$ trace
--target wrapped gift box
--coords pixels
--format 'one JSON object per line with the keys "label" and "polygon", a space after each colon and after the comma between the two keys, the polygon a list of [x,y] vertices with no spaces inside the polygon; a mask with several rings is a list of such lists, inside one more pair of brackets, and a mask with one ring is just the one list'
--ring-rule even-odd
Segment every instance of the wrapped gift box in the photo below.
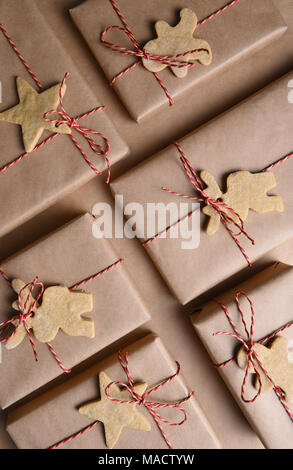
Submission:
{"label": "wrapped gift box", "polygon": [[[59,135],[24,159],[12,166],[4,173],[0,174],[0,235],[5,234],[47,207],[60,197],[82,185],[95,176],[95,172],[91,169],[68,135]],[[66,72],[70,72],[66,82],[67,89],[62,102],[66,110],[72,118],[79,116],[103,104],[97,101],[71,60],[42,17],[33,1],[24,0],[21,3],[17,0],[6,1],[0,0],[0,17],[2,23],[35,74],[45,90],[61,82]],[[38,91],[35,83],[0,30],[0,45],[2,100],[0,107],[0,112],[19,104],[16,82],[17,77],[21,77]],[[128,148],[119,135],[110,120],[106,111],[99,111],[79,121],[82,126],[102,133],[110,142],[109,160],[112,165],[128,153]],[[0,138],[1,144],[0,169],[7,165],[25,152],[20,125],[0,121]],[[73,128],[72,133],[86,154],[99,171],[105,170],[105,159],[95,154],[81,134]],[[104,144],[101,138],[90,134],[103,148]],[[51,134],[46,130],[39,141],[42,142]],[[19,16],[14,15],[18,10]]]}
{"label": "wrapped gift box", "polygon": [[[276,263],[230,291],[218,297],[218,300],[224,304],[237,328],[243,335],[243,328],[240,315],[235,302],[235,296],[237,292],[244,292],[252,300],[255,312],[254,335],[254,341],[258,342],[293,320],[293,313],[292,309],[293,295],[292,285],[293,281],[293,267],[280,263]],[[280,402],[273,390],[261,394],[254,403],[245,403],[241,398],[241,388],[245,371],[238,366],[236,361],[218,369],[228,387],[248,420],[266,447],[271,448],[293,448],[293,430],[292,421]],[[234,357],[241,345],[238,340],[230,336],[216,336],[212,334],[221,331],[234,333],[220,305],[214,300],[203,306],[201,313],[195,313],[192,317],[192,322],[196,331],[206,348],[214,364],[220,364]],[[245,398],[253,398],[257,390],[253,384],[254,374],[249,374],[245,394]],[[250,314],[249,305],[245,298],[240,298],[240,304],[250,329]],[[293,326],[279,333],[288,340],[289,350],[293,348]],[[289,361],[293,362],[292,351],[289,355]],[[291,402],[291,413],[293,408]]]}
{"label": "wrapped gift box", "polygon": [[[19,448],[46,448],[51,446],[86,427],[94,421],[78,412],[78,408],[85,403],[99,399],[99,383],[98,374],[103,371],[114,381],[122,381],[127,384],[127,379],[116,354],[94,366],[47,393],[19,408],[9,414],[7,430]],[[156,385],[176,372],[176,365],[166,350],[160,339],[151,334],[124,349],[129,353],[129,368],[135,382],[147,382],[149,387]],[[201,410],[197,400],[193,397],[181,406],[187,411],[187,421],[181,426],[172,426],[161,423],[168,438],[174,448],[215,448],[219,446],[217,439]],[[166,449],[167,445],[152,417],[144,407],[136,405],[137,411],[143,414],[152,427],[149,432],[128,428],[124,428],[114,449]],[[100,423],[92,429],[87,431],[82,435],[59,447],[61,449],[106,449],[103,423]],[[190,392],[179,375],[170,383],[148,396],[149,401],[173,402],[188,396]],[[160,414],[172,422],[181,421],[182,415],[175,410],[168,408],[158,410]]]}
{"label": "wrapped gift box", "polygon": [[[216,75],[222,68],[242,59],[246,56],[256,51],[280,37],[287,29],[278,11],[271,0],[239,0],[241,1],[195,30],[194,37],[206,40],[211,46],[213,57],[211,65],[205,66],[198,63],[189,70],[186,78],[177,78],[168,67],[158,74],[176,105],[176,101],[182,94],[188,101],[188,92],[194,92],[194,88],[201,80],[211,77],[216,81]],[[179,11],[184,8],[192,9],[197,15],[199,21],[203,19],[226,4],[228,0],[169,0],[166,9],[166,2],[159,2],[155,0],[148,0],[144,2],[143,7],[139,4],[139,13],[137,2],[128,0],[116,0],[117,5],[138,42],[141,47],[156,37],[154,26],[158,20],[164,20],[173,26],[179,22]],[[112,25],[123,26],[121,22],[109,0],[89,0],[71,10],[71,16],[91,49],[109,81],[115,76],[134,63],[138,58],[113,52],[100,42],[100,35],[108,27]],[[139,121],[163,107],[168,107],[169,100],[153,74],[147,70],[140,64],[114,82],[114,87],[126,107],[134,119]],[[105,40],[131,50],[135,48],[126,34],[120,31],[112,30],[106,35]]]}
{"label": "wrapped gift box", "polygon": [[[119,259],[112,249],[108,241],[104,239],[96,239],[92,234],[93,217],[87,214],[75,220],[32,246],[10,258],[2,264],[3,269],[10,280],[17,278],[29,284],[37,275],[46,287],[52,285],[63,285],[70,287],[107,268]],[[93,310],[84,316],[93,319],[95,326],[95,337],[91,339],[87,337],[67,335],[60,329],[52,345],[65,367],[70,368],[83,361],[147,321],[149,316],[122,263],[76,289],[93,294]],[[39,361],[35,362],[33,351],[27,335],[18,347],[9,350],[2,346],[2,361],[0,365],[1,382],[0,393],[0,407],[5,408],[39,388],[61,374],[61,370],[48,348],[47,344],[35,341]],[[18,298],[8,283],[1,276],[0,281],[0,323],[14,317],[16,313],[10,304]]]}
{"label": "wrapped gift box", "polygon": [[[199,197],[199,193],[195,191],[180,161],[180,154],[175,145],[171,144],[167,148],[126,173],[114,181],[111,186],[115,195],[123,195],[124,209],[132,202],[140,203],[144,209],[144,220],[136,219],[136,232],[143,243],[147,241],[146,230],[151,223],[148,217],[147,203],[172,203],[178,206],[177,218],[171,221],[177,228],[180,236],[180,227],[188,211],[193,211],[191,219],[200,217],[200,242],[198,248],[188,249],[183,247],[183,237],[171,238],[172,230],[164,237],[157,237],[148,243],[144,246],[172,291],[182,304],[187,303],[204,292],[246,267],[247,261],[223,225],[212,235],[206,234],[206,227],[209,217],[191,207],[194,202],[165,192],[162,187],[186,195]],[[289,73],[248,99],[179,141],[182,148],[198,175],[201,170],[208,170],[215,178],[220,187],[225,191],[227,175],[238,170],[247,170],[253,173],[261,171],[292,151],[293,147],[291,132],[293,121],[292,105],[288,99],[288,83],[293,77],[293,73]],[[293,199],[292,182],[293,158],[289,158],[271,171],[275,177],[277,185],[268,194],[281,196],[284,204],[284,212],[257,213],[251,210],[243,224],[246,232],[255,241],[254,245],[242,235],[238,239],[252,262],[293,236]],[[179,212],[182,203],[186,205],[185,212]],[[161,231],[168,226],[168,217],[165,224]],[[194,233],[199,229],[195,223]]]}

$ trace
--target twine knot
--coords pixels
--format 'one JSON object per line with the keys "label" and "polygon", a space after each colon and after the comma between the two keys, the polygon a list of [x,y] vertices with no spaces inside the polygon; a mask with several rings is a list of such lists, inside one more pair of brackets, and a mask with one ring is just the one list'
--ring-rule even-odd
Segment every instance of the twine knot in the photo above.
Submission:
{"label": "twine knot", "polygon": [[145,395],[144,394],[141,396],[138,395],[138,405],[145,405],[146,403]]}
{"label": "twine knot", "polygon": [[[38,301],[44,290],[44,284],[38,281],[38,277],[37,277],[30,283],[29,283],[22,288],[18,294],[17,303],[19,312],[18,319],[18,324],[16,328],[18,328],[21,324],[26,322],[29,318],[34,316],[34,312],[33,310],[36,305],[37,301],[35,299],[31,304],[30,299],[32,299],[32,293],[36,285],[40,286],[42,290],[38,296]],[[23,294],[25,290],[30,287],[30,290],[24,303],[23,301]]]}
{"label": "twine knot", "polygon": [[147,60],[151,60],[151,54],[147,52],[147,51],[143,49],[141,52],[142,52],[142,53],[141,57],[147,59]]}
{"label": "twine knot", "polygon": [[243,344],[246,350],[248,356],[250,356],[254,354],[254,347],[256,343],[251,339],[248,340],[248,341]]}
{"label": "twine knot", "polygon": [[208,205],[213,205],[211,204],[217,202],[215,201],[214,201],[210,198],[206,196],[205,200],[205,204]]}
{"label": "twine knot", "polygon": [[[62,117],[62,119],[58,120],[58,123],[56,119],[55,123],[56,127],[58,127],[64,124],[71,128],[73,128],[77,127],[77,121],[73,118],[69,118],[71,117],[62,112],[60,112],[60,117]],[[45,116],[47,117],[47,115],[51,112],[47,112]],[[53,122],[53,120],[50,120],[50,122]]]}

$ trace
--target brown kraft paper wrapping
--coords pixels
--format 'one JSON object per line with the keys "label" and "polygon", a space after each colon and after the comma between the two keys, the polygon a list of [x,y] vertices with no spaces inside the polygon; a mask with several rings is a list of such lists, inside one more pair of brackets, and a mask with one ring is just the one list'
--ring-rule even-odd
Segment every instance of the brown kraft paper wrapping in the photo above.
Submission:
{"label": "brown kraft paper wrapping", "polygon": [[[288,83],[293,77],[293,73],[289,73],[253,96],[179,141],[187,157],[197,172],[205,169],[209,171],[224,190],[226,182],[226,176],[232,172],[240,170],[259,172],[293,150],[292,130],[293,120],[293,106],[288,100]],[[158,238],[146,245],[146,249],[172,291],[182,304],[186,304],[199,295],[246,267],[249,272],[247,262],[222,223],[215,235],[207,235],[206,226],[209,218],[201,212],[200,245],[195,249],[182,249],[182,238]],[[180,155],[175,145],[171,144],[164,150],[115,180],[111,185],[114,193],[124,196],[124,206],[134,201],[142,204],[146,207],[147,202],[158,203],[189,204],[187,200],[162,191],[162,187],[187,195],[198,197],[185,173],[179,159]],[[239,239],[251,261],[255,260],[293,236],[293,193],[292,188],[293,158],[272,169],[278,185],[268,193],[281,196],[284,203],[285,212],[271,212],[263,214],[250,211],[244,225],[246,231],[255,241],[254,247],[243,235]],[[147,226],[147,211],[145,211],[144,229]],[[137,233],[142,234],[142,227],[137,225]],[[192,217],[198,217],[197,210]]]}
{"label": "brown kraft paper wrapping", "polygon": [[[47,287],[51,285],[63,285],[70,287],[110,266],[119,259],[105,239],[95,239],[92,234],[92,217],[88,213],[75,220],[34,245],[4,262],[2,266],[9,279],[19,278],[28,283],[37,276]],[[95,321],[95,335],[94,339],[68,336],[60,329],[52,345],[65,367],[70,368],[80,363],[105,347],[139,326],[149,319],[148,313],[121,263],[94,280],[91,280],[76,291],[84,291],[93,294],[93,311],[83,315]],[[2,345],[2,361],[0,365],[1,384],[0,391],[0,407],[5,408],[59,376],[63,372],[49,350],[47,344],[35,341],[39,361],[37,364],[27,334],[22,343],[14,349],[8,350]],[[1,276],[0,281],[0,323],[14,317],[15,313],[10,304],[17,299],[17,295]]]}
{"label": "brown kraft paper wrapping", "polygon": [[[53,445],[89,425],[94,421],[78,412],[80,406],[90,401],[99,399],[99,386],[98,375],[102,370],[114,381],[120,381],[127,382],[126,376],[118,360],[118,353],[83,372],[67,382],[12,412],[9,416],[7,430],[19,448],[46,448]],[[176,364],[167,351],[159,338],[150,335],[124,349],[129,353],[129,368],[135,382],[147,382],[149,387],[157,384],[175,373],[177,369]],[[196,399],[193,397],[181,406],[187,411],[187,422],[178,428],[163,423],[163,428],[169,440],[174,448],[217,448],[219,444]],[[136,406],[137,410],[146,417],[151,426],[151,430],[146,432],[134,429],[124,428],[114,449],[167,449],[167,445],[152,417],[143,406]],[[83,435],[60,447],[60,449],[106,449],[103,424],[99,424]],[[172,402],[189,395],[190,391],[185,385],[180,374],[176,379],[149,396],[150,401]],[[174,409],[161,409],[161,415],[173,422],[182,418]],[[23,430],[31,429],[29,433]]]}
{"label": "brown kraft paper wrapping", "polygon": [[[85,161],[68,135],[59,135],[50,142],[10,168],[4,173],[0,174],[0,235],[3,235],[44,209],[66,193],[75,189],[95,176],[94,172]],[[83,80],[63,48],[46,24],[34,3],[30,0],[12,0],[8,2],[0,0],[0,20],[45,89],[62,81],[66,72],[70,72],[66,82],[67,88],[63,101],[65,108],[72,118],[87,112],[104,103],[98,102]],[[16,77],[22,77],[36,90],[36,85],[0,30],[0,46],[2,97],[0,112],[18,104],[19,100],[16,87]],[[102,133],[110,140],[109,160],[112,165],[127,154],[128,148],[118,134],[105,111],[100,111],[78,122],[82,125]],[[13,161],[25,152],[20,125],[0,122],[0,139],[1,143],[0,168]],[[101,171],[105,168],[104,158],[95,154],[86,141],[77,131],[73,130],[73,135],[96,167]],[[42,135],[40,143],[51,134],[46,130]],[[103,145],[103,141],[98,137],[91,135],[99,143]],[[15,11],[19,11],[18,20],[16,21]]]}
{"label": "brown kraft paper wrapping", "polygon": [[[224,303],[237,327],[243,333],[240,316],[237,310],[235,302],[235,294],[240,291],[245,292],[253,302],[255,313],[254,342],[266,337],[293,320],[292,306],[293,302],[293,267],[280,263],[276,263],[265,270],[252,277],[234,289],[218,297],[218,300]],[[241,388],[245,371],[234,362],[226,366],[218,369],[228,387],[248,420],[266,447],[271,448],[293,448],[293,429],[292,422],[273,390],[261,394],[254,403],[244,403],[241,398]],[[235,356],[241,345],[239,341],[230,336],[212,336],[218,331],[233,332],[231,327],[222,309],[215,301],[211,301],[203,307],[200,313],[195,313],[192,317],[192,322],[196,331],[206,348],[214,363],[219,364]],[[257,390],[253,385],[254,374],[249,374],[246,387],[245,398],[253,398]],[[249,306],[246,300],[241,297],[240,302],[250,329],[250,313]],[[293,327],[287,329],[279,334],[287,338],[291,351],[293,344]]]}
{"label": "brown kraft paper wrapping", "polygon": [[[218,71],[232,62],[241,60],[248,54],[255,52],[279,37],[287,30],[282,18],[271,0],[241,0],[215,18],[209,21],[195,30],[194,37],[206,40],[211,46],[213,57],[211,65],[205,66],[198,63],[188,70],[186,78],[176,78],[169,67],[158,73],[159,77],[167,88],[175,103],[183,93],[194,92],[193,88],[202,80],[208,77],[216,77]],[[120,54],[105,47],[100,40],[100,35],[109,26],[114,25],[123,26],[109,0],[88,0],[70,11],[71,16],[87,42],[109,81],[135,62],[138,58]],[[154,25],[159,20],[164,20],[173,26],[179,22],[179,11],[184,8],[190,8],[197,14],[198,20],[203,19],[226,4],[229,0],[169,0],[166,9],[166,2],[159,2],[155,0],[148,0],[139,5],[139,13],[136,1],[124,0],[116,0],[117,5],[141,47],[156,37]],[[114,88],[133,118],[139,121],[161,108],[169,106],[169,101],[153,74],[146,70],[141,64],[114,82]],[[112,30],[104,39],[131,50],[135,49],[128,37],[123,32]]]}

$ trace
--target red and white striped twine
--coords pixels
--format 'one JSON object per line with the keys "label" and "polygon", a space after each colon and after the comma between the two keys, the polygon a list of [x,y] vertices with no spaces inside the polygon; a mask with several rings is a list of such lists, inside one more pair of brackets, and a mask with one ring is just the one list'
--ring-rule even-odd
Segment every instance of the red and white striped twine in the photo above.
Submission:
{"label": "red and white striped twine", "polygon": [[[63,95],[62,91],[69,74],[67,72],[62,80],[59,92],[59,98],[61,110],[50,110],[44,114],[44,119],[48,122],[54,123],[56,127],[65,124],[78,132],[84,137],[95,154],[99,156],[103,156],[106,162],[107,169],[108,173],[106,182],[109,183],[110,179],[110,165],[108,157],[110,146],[109,140],[101,133],[91,129],[89,129],[79,124],[78,120],[89,116],[97,112],[105,109],[105,106],[100,106],[95,108],[90,111],[75,118],[71,118],[66,111],[63,104]],[[101,175],[104,172],[98,170],[85,153],[73,135],[74,134],[70,134],[71,139],[78,149],[89,166],[97,175]],[[91,135],[99,136],[103,139],[105,149],[93,139]],[[48,115],[59,115],[59,119],[49,119]]]}
{"label": "red and white striped twine", "polygon": [[44,89],[37,77],[32,70],[22,55],[17,48],[14,42],[10,36],[2,23],[0,23],[0,29],[12,48],[19,58],[23,64],[27,71],[35,82],[38,87],[42,92]]}
{"label": "red and white striped twine", "polygon": [[[44,284],[38,280],[38,276],[32,282],[25,285],[18,294],[17,304],[18,302],[19,314],[8,320],[0,323],[0,330],[3,336],[4,335],[9,325],[13,325],[16,327],[11,334],[0,339],[0,343],[6,343],[15,335],[19,327],[23,325],[29,338],[29,340],[33,350],[36,362],[38,362],[38,356],[35,344],[27,322],[28,319],[34,316],[34,309],[36,305],[42,297],[45,289]],[[105,274],[123,262],[123,259],[119,259],[111,265],[69,288],[70,291],[77,289],[91,281],[92,281]],[[72,371],[65,367],[51,344],[47,343],[48,347],[59,366],[65,373],[69,373]],[[12,284],[4,270],[0,267],[0,274],[12,289]],[[29,302],[36,286],[40,286],[40,290],[37,296],[30,306]],[[22,294],[28,287],[29,289],[25,302],[22,302]]]}
{"label": "red and white striped twine", "polygon": [[[172,191],[164,187],[160,189],[171,194],[182,198],[199,202],[203,202],[207,205],[211,205],[220,215],[220,219],[224,226],[231,236],[245,258],[250,267],[252,264],[244,249],[237,238],[242,234],[254,245],[254,241],[247,233],[244,229],[244,222],[233,208],[229,207],[223,202],[220,200],[214,200],[206,196],[203,183],[192,166],[179,143],[175,142],[174,143],[180,154],[180,160],[189,179],[195,190],[200,193],[201,197],[198,197],[186,195]],[[191,218],[195,211],[189,213],[183,218],[158,233],[151,238],[142,243],[142,246],[147,246],[152,242],[166,234],[174,227],[178,224],[183,222],[187,218]],[[288,161],[293,158],[293,152],[291,152],[270,165],[263,169],[262,172],[267,172]],[[228,211],[238,219],[238,223],[227,215],[226,211]],[[238,230],[237,234],[230,228],[228,224],[234,225]]]}
{"label": "red and white striped twine", "polygon": [[279,160],[268,166],[261,171],[266,172],[267,172],[277,167],[281,164],[286,162],[292,158],[293,156],[293,152],[290,153],[279,159]]}
{"label": "red and white striped twine", "polygon": [[212,19],[213,19],[231,7],[240,1],[241,0],[235,0],[231,1],[218,10],[211,14],[202,20],[198,22],[198,26],[202,26],[203,25]]}
{"label": "red and white striped twine", "polygon": [[[213,199],[208,197],[204,189],[204,185],[191,164],[179,143],[175,142],[174,144],[177,148],[180,154],[180,160],[184,170],[194,189],[199,193],[201,197],[189,196],[170,190],[164,187],[160,188],[164,191],[176,196],[187,199],[199,202],[204,202],[205,205],[209,205],[215,209],[219,215],[222,223],[240,250],[247,262],[249,266],[251,266],[251,262],[248,257],[245,250],[237,238],[242,234],[254,245],[254,240],[248,235],[244,228],[244,222],[236,211],[232,208],[228,206],[222,201]],[[174,223],[171,227],[169,227],[145,242],[143,245],[147,245],[158,238],[175,225]],[[192,217],[194,212],[190,212],[187,217]],[[230,224],[235,227],[236,231],[229,227]],[[226,211],[230,212],[231,216],[228,215]],[[178,223],[180,223],[185,219],[181,219]]]}
{"label": "red and white striped twine", "polygon": [[[62,91],[65,81],[68,76],[67,72],[60,86],[59,98],[62,111],[50,110],[44,115],[44,119],[48,122],[55,123],[56,127],[64,123],[81,134],[86,140],[93,152],[98,156],[102,156],[106,162],[107,174],[106,182],[109,183],[110,179],[110,165],[108,157],[110,146],[109,140],[101,133],[84,127],[78,123],[79,120],[87,117],[101,110],[105,110],[105,106],[100,106],[75,118],[71,118],[67,113],[64,107],[62,99]],[[17,48],[14,42],[1,22],[0,24],[0,29],[12,48],[19,58],[28,72],[35,82],[40,90],[45,90],[22,55]],[[7,171],[16,164],[23,160],[33,152],[40,149],[56,137],[62,135],[55,133],[36,146],[31,152],[26,152],[0,169],[0,175]],[[68,134],[86,162],[96,175],[101,175],[105,170],[99,171],[89,158],[81,146],[76,139],[73,134]],[[92,135],[99,136],[103,142],[103,146],[97,143],[91,136]],[[61,119],[48,119],[47,116],[52,114],[59,115]]]}
{"label": "red and white striped twine", "polygon": [[[186,397],[173,403],[163,402],[155,402],[147,400],[147,397],[161,388],[172,382],[180,374],[181,368],[177,361],[177,369],[176,373],[163,381],[147,390],[143,395],[139,395],[135,390],[135,383],[129,368],[128,353],[126,352],[123,359],[121,351],[119,351],[118,357],[121,365],[127,377],[128,383],[129,384],[119,381],[112,382],[106,387],[105,392],[108,398],[112,401],[123,405],[124,404],[143,405],[151,415],[159,429],[166,443],[170,449],[173,449],[172,445],[165,432],[161,423],[162,423],[172,426],[182,426],[187,420],[187,412],[181,405],[191,399],[193,392]],[[157,410],[164,408],[171,408],[179,411],[183,416],[181,420],[177,422],[173,422],[163,417]],[[96,421],[91,424],[82,430],[50,447],[50,449],[55,449],[80,436],[97,425],[101,421]],[[120,386],[129,392],[130,396],[129,400],[120,400],[111,396],[110,393],[110,388],[114,385]]]}
{"label": "red and white striped twine", "polygon": [[[115,0],[109,0],[109,1],[120,20],[123,25],[123,27],[116,25],[108,26],[101,34],[101,42],[109,49],[120,54],[132,56],[140,58],[136,62],[116,75],[110,82],[110,86],[113,86],[116,80],[126,75],[130,71],[134,69],[139,64],[141,64],[141,59],[145,59],[163,63],[168,66],[178,67],[179,68],[194,67],[196,64],[183,60],[187,55],[204,51],[209,54],[208,50],[204,48],[196,49],[188,51],[172,56],[162,56],[149,53],[140,47],[124,16],[118,6]],[[105,37],[111,30],[118,30],[127,35],[133,45],[135,50],[132,50],[106,40]],[[232,0],[224,6],[199,22],[197,26],[201,26],[210,20],[213,19],[240,1],[241,0]],[[168,99],[170,105],[174,104],[173,100],[167,88],[156,72],[152,72]]]}
{"label": "red and white striped twine", "polygon": [[81,436],[87,432],[88,431],[92,429],[98,424],[101,422],[99,421],[95,421],[90,425],[84,428],[80,431],[61,441],[56,444],[49,447],[50,450],[56,449],[65,444]]}
{"label": "red and white striped twine", "polygon": [[[259,369],[260,368],[272,385],[275,393],[288,415],[293,421],[293,414],[284,399],[285,396],[283,392],[274,381],[274,379],[262,363],[255,349],[255,345],[256,343],[253,338],[254,334],[255,318],[255,312],[253,303],[249,296],[244,292],[238,292],[235,296],[235,300],[239,314],[240,314],[241,322],[245,332],[246,338],[241,335],[226,306],[222,302],[215,300],[222,308],[231,327],[234,333],[223,331],[219,331],[213,334],[213,336],[224,335],[237,339],[242,345],[246,352],[248,361],[247,363],[241,388],[241,399],[246,403],[254,403],[261,394],[262,390],[262,381]],[[251,398],[246,398],[245,393],[249,371],[251,365],[258,379],[258,388],[256,394]],[[251,313],[250,318],[250,328],[248,328],[239,299],[242,296],[248,301]],[[258,343],[263,344],[275,337],[280,333],[292,327],[293,325],[293,320],[287,324],[276,330],[265,338],[261,339]],[[235,357],[220,364],[215,365],[215,367],[220,368],[224,367],[235,361]]]}
{"label": "red and white striped twine", "polygon": [[[178,362],[176,362],[177,366],[177,370],[175,374],[159,383],[159,384],[149,389],[141,395],[135,392],[135,385],[134,380],[130,372],[129,368],[128,353],[126,353],[124,359],[121,352],[119,352],[119,361],[127,377],[128,385],[124,382],[118,381],[110,383],[106,388],[105,392],[107,396],[111,401],[122,404],[130,404],[143,405],[151,415],[156,423],[165,441],[170,449],[173,448],[171,443],[167,437],[166,433],[163,428],[161,423],[167,424],[171,426],[182,426],[187,420],[187,413],[185,409],[180,406],[192,397],[193,393],[192,393],[183,399],[172,403],[155,402],[147,400],[147,397],[157,390],[173,381],[180,373],[181,368]],[[162,408],[172,408],[179,411],[183,416],[179,422],[173,422],[160,415],[157,410]],[[110,389],[113,385],[117,385],[127,390],[132,398],[127,400],[120,400],[111,396],[110,393]]]}

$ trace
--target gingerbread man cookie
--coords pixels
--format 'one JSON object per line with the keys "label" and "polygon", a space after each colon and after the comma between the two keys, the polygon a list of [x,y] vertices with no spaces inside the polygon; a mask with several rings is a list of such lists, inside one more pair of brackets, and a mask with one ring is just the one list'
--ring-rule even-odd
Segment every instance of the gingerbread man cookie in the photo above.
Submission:
{"label": "gingerbread man cookie", "polygon": [[[256,212],[263,213],[274,211],[284,212],[283,199],[279,196],[270,196],[266,193],[277,184],[273,173],[264,172],[253,174],[247,171],[240,171],[230,174],[227,179],[227,189],[226,194],[222,192],[214,178],[208,171],[204,170],[200,174],[202,180],[206,183],[207,187],[204,191],[207,196],[215,201],[219,199],[226,204],[228,208],[232,208],[235,212],[225,208],[225,206],[221,206],[221,210],[227,213],[227,216],[236,222],[240,222],[236,214],[244,221],[247,217],[250,209]],[[210,235],[214,234],[218,229],[220,224],[220,214],[211,206],[207,206],[203,208],[203,213],[210,217],[206,232]]]}
{"label": "gingerbread man cookie", "polygon": [[[289,356],[288,343],[285,337],[277,336],[271,344],[269,348],[261,344],[257,343],[254,345],[254,349],[260,362],[265,370],[267,371],[269,376],[277,387],[281,388],[285,395],[286,400],[293,403],[293,363],[289,362]],[[262,387],[262,392],[267,392],[273,389],[273,385],[272,383],[258,364],[258,363],[254,357],[254,360],[257,365],[257,370],[260,375]],[[247,366],[247,355],[245,350],[242,346],[237,355],[237,364],[244,370]],[[253,366],[249,363],[249,372],[251,373],[255,372]],[[256,387],[258,384],[258,379],[256,376]]]}
{"label": "gingerbread man cookie", "polygon": [[[93,307],[93,298],[91,294],[80,292],[72,292],[67,287],[61,286],[53,286],[45,289],[42,300],[42,304],[35,303],[32,310],[34,314],[26,319],[26,325],[28,329],[32,329],[37,340],[43,343],[51,342],[56,336],[60,328],[65,333],[71,336],[83,336],[91,338],[95,336],[94,322],[90,319],[81,317],[82,314],[92,311]],[[19,294],[22,290],[20,301],[22,308],[27,301],[27,312],[35,301],[28,287],[22,291],[26,284],[17,278],[12,281],[12,286],[15,292]],[[12,349],[18,346],[22,341],[26,334],[26,330],[22,322],[6,344],[7,349]],[[14,309],[19,311],[19,306],[17,300],[12,305]]]}
{"label": "gingerbread man cookie", "polygon": [[[174,57],[178,54],[182,54],[198,49],[198,51],[181,56],[176,59],[177,61],[192,62],[197,61],[204,65],[210,65],[212,61],[212,54],[210,46],[206,41],[194,38],[193,35],[197,25],[197,16],[192,10],[185,8],[180,11],[181,20],[174,28],[164,21],[158,21],[155,25],[157,35],[157,39],[151,40],[144,46],[144,50],[151,54],[162,56],[170,56]],[[143,64],[150,72],[158,72],[166,68],[168,65],[153,60],[143,59]],[[188,71],[188,67],[182,67],[170,66],[173,72],[177,77],[181,78],[186,76]]]}

